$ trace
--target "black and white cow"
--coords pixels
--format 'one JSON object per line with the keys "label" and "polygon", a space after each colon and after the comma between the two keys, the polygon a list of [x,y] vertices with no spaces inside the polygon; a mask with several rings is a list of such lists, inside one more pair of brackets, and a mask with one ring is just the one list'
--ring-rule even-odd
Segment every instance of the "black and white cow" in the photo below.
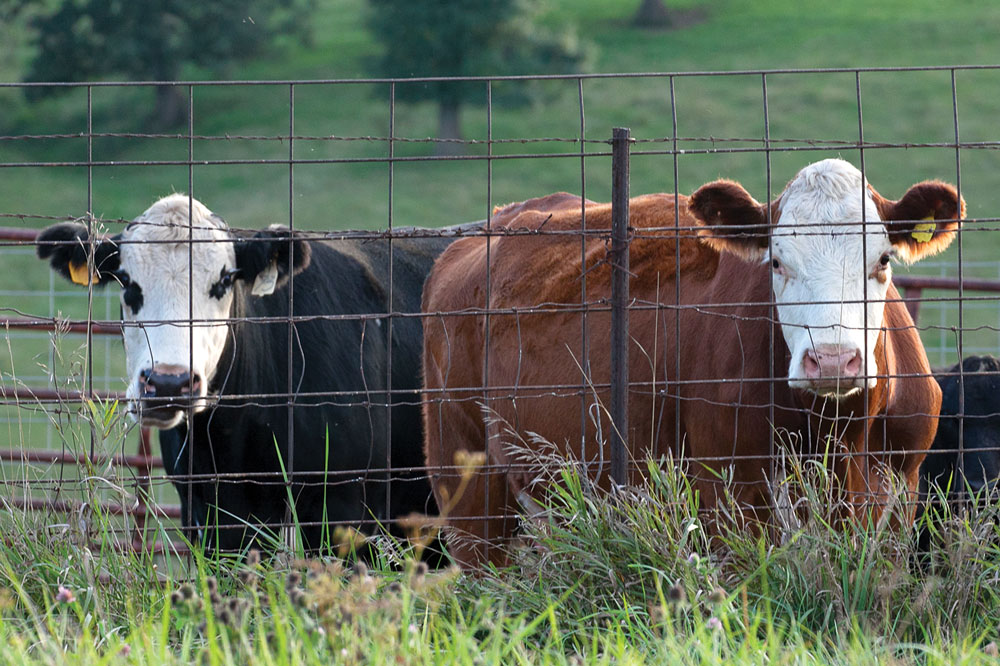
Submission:
{"label": "black and white cow", "polygon": [[[75,222],[48,227],[38,237],[37,255],[77,284],[120,285],[129,410],[143,425],[159,428],[164,463],[181,496],[185,525],[211,548],[236,549],[258,540],[260,529],[285,521],[288,491],[281,471],[291,472],[295,514],[306,548],[320,547],[324,526],[333,521],[371,527],[412,511],[434,513],[436,509],[422,467],[422,431],[419,402],[421,323],[417,317],[394,317],[391,326],[391,394],[387,391],[389,318],[378,314],[420,312],[421,288],[434,260],[451,240],[440,238],[395,239],[392,243],[392,285],[390,301],[388,240],[308,240],[277,226],[257,233],[236,232],[198,201],[177,193],[159,200],[118,235],[96,239],[88,272],[88,228]],[[295,324],[288,325],[290,281]]]}
{"label": "black and white cow", "polygon": [[[985,501],[995,492],[1000,475],[1000,360],[992,356],[971,356],[947,370],[935,374],[942,391],[942,406],[936,436],[920,468],[918,518],[942,499],[947,499],[953,510],[967,507],[973,499]],[[918,549],[926,554],[932,542],[930,526],[918,519]],[[964,383],[964,409],[959,409],[960,381]],[[961,439],[959,435],[960,421],[962,428]]]}

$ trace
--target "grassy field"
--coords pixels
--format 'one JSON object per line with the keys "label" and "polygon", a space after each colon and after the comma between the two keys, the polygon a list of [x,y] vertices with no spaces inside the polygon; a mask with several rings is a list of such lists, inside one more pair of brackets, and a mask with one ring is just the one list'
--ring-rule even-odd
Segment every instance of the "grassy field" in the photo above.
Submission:
{"label": "grassy field", "polygon": [[[695,663],[976,663],[989,660],[1000,619],[992,509],[953,524],[943,557],[949,566],[929,576],[909,570],[908,536],[885,527],[836,532],[818,521],[780,546],[733,535],[729,559],[719,559],[700,541],[687,543],[694,515],[670,512],[685,490],[665,501],[662,487],[650,486],[652,512],[626,515],[570,475],[568,489],[553,509],[553,529],[532,536],[543,547],[520,554],[513,571],[469,579],[443,573],[418,583],[405,567],[378,567],[372,579],[324,570],[288,588],[289,562],[265,562],[256,588],[240,580],[241,565],[119,557],[112,548],[88,551],[86,536],[112,538],[123,526],[98,514],[85,536],[58,519],[7,513],[0,565],[0,661],[317,663],[395,660],[399,663]],[[482,218],[497,204],[561,190],[610,199],[610,159],[581,152],[604,152],[613,127],[628,126],[638,140],[632,164],[632,193],[689,191],[718,176],[741,180],[760,201],[768,196],[767,168],[770,163],[772,197],[805,163],[836,155],[860,165],[857,139],[897,146],[866,148],[863,159],[872,185],[891,198],[925,177],[959,182],[974,221],[938,262],[911,270],[958,276],[960,253],[966,274],[998,278],[1000,189],[992,182],[1000,164],[995,120],[1000,110],[1000,70],[982,69],[951,71],[785,73],[766,76],[766,114],[762,75],[622,77],[547,82],[530,106],[507,105],[525,83],[496,82],[492,110],[471,104],[462,112],[465,139],[483,142],[493,135],[492,160],[482,142],[468,146],[466,158],[389,163],[389,85],[360,83],[295,85],[293,115],[287,84],[192,87],[195,139],[189,143],[184,127],[163,137],[96,137],[88,147],[86,90],[29,106],[18,88],[0,89],[0,226],[41,228],[55,219],[92,212],[114,228],[166,193],[191,191],[235,227],[258,228],[277,222],[311,230],[384,229],[391,225],[438,226]],[[997,65],[1000,5],[961,1],[682,0],[670,6],[704,11],[704,19],[682,30],[657,33],[628,25],[636,2],[548,0],[540,20],[555,26],[570,24],[591,46],[591,72],[727,72],[766,69]],[[363,26],[363,0],[320,0],[311,44],[284,43],[267,57],[224,73],[230,80],[349,79],[364,76],[363,62],[378,50]],[[28,248],[0,244],[0,313],[85,318],[87,294],[53,278]],[[54,352],[48,336],[10,332],[0,362],[2,386],[79,381],[87,359],[73,335]],[[22,446],[87,450],[91,439],[73,410],[45,416],[28,404],[0,411],[0,439]],[[93,132],[140,134],[154,99],[150,88],[93,88]],[[433,157],[436,116],[432,104],[398,105],[392,115],[395,157]],[[957,306],[925,304],[921,321],[933,364],[955,362]],[[964,306],[965,350],[997,350],[999,308],[992,300]],[[95,387],[121,390],[121,343],[108,339],[93,349]],[[13,25],[0,56],[0,81],[17,81],[29,55],[22,25]],[[77,478],[77,471],[4,465],[4,480],[41,492],[54,477]],[[187,580],[204,600],[214,579],[241,610],[236,625],[190,599]],[[74,484],[74,499],[110,498],[129,489],[126,471],[95,470],[123,481],[113,488]],[[115,427],[99,440],[108,451],[135,450],[120,413],[109,411]],[[116,318],[117,294],[95,298],[95,317]],[[134,164],[190,159],[197,161],[274,160],[275,164]],[[74,602],[55,601],[59,584],[74,592]],[[88,151],[106,167],[61,166],[87,160]],[[356,600],[356,608],[329,601],[330,594]],[[925,146],[956,142],[956,110],[962,148]],[[677,120],[677,183],[674,179],[674,112]],[[164,484],[156,496],[173,503],[173,490]],[[289,166],[293,160],[347,160]],[[193,68],[184,77],[198,81],[208,75]],[[288,146],[290,120],[300,138]]]}
{"label": "grassy field", "polygon": [[[892,527],[895,521],[852,521],[834,528],[837,506],[822,464],[794,463],[781,481],[811,519],[803,526],[788,525],[773,542],[739,530],[724,530],[720,542],[710,545],[696,499],[681,470],[668,461],[649,461],[649,482],[611,495],[590,485],[570,463],[552,466],[550,509],[525,524],[523,541],[513,552],[511,568],[467,577],[452,569],[426,570],[396,544],[382,540],[383,554],[370,568],[350,564],[332,556],[308,561],[250,553],[231,560],[175,560],[116,553],[112,520],[96,509],[78,524],[47,525],[40,515],[8,511],[2,516],[6,537],[0,548],[0,658],[5,663],[116,663],[293,664],[360,663],[435,664],[830,664],[995,664],[1000,610],[996,504],[940,523],[937,548],[923,569],[915,569],[912,535]],[[104,549],[84,547],[95,538],[104,540]]]}

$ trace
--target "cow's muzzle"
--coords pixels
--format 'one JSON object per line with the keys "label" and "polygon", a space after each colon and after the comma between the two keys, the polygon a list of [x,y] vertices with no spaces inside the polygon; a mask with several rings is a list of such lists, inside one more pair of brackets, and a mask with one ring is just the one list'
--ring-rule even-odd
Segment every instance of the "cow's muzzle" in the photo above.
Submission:
{"label": "cow's muzzle", "polygon": [[855,347],[845,347],[835,344],[819,344],[805,350],[802,360],[802,369],[810,390],[821,393],[843,394],[862,387],[861,377],[864,367],[862,351]]}
{"label": "cow's muzzle", "polygon": [[187,367],[165,364],[157,364],[150,368],[143,369],[139,374],[139,386],[140,420],[145,426],[171,427],[177,424],[185,411],[201,396],[202,381],[197,373],[192,374]]}

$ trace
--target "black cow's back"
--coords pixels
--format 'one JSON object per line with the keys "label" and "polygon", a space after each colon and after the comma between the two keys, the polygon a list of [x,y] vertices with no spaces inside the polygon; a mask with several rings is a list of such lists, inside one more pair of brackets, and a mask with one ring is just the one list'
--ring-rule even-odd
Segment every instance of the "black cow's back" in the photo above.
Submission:
{"label": "black cow's back", "polygon": [[[993,487],[1000,476],[1000,360],[992,356],[971,356],[947,370],[936,374],[942,390],[942,404],[936,436],[920,469],[918,517],[918,549],[926,553],[931,543],[929,526],[923,523],[928,507],[938,507],[940,498],[946,498],[954,509],[966,505],[971,495],[981,496],[984,490]],[[933,518],[937,511],[932,511],[929,518]]]}
{"label": "black cow's back", "polygon": [[[392,240],[392,284],[389,288],[389,240],[313,242],[311,265],[294,277],[291,301],[296,321],[289,326],[289,291],[286,285],[267,297],[253,297],[245,285],[237,287],[233,318],[266,320],[235,322],[210,392],[222,396],[216,406],[194,416],[191,439],[183,426],[163,441],[181,452],[174,455],[175,471],[185,475],[189,466],[197,477],[191,487],[193,525],[233,525],[229,529],[207,528],[200,535],[210,545],[227,549],[243,547],[262,524],[271,532],[284,521],[289,490],[294,498],[295,516],[308,549],[321,546],[326,523],[346,521],[368,532],[407,512],[437,512],[425,474],[405,469],[422,467],[422,429],[419,408],[421,323],[418,317],[390,317],[390,313],[419,313],[423,281],[448,238]],[[186,509],[187,486],[177,485]],[[405,470],[393,473],[390,484],[386,468]]]}

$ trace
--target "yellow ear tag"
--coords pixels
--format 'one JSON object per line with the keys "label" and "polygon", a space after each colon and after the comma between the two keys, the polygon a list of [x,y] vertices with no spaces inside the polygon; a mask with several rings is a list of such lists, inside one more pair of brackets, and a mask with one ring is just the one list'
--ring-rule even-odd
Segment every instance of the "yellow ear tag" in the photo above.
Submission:
{"label": "yellow ear tag", "polygon": [[[922,243],[930,241],[936,228],[936,223],[932,222],[924,222],[915,225],[914,229],[911,233],[911,236],[917,241]],[[934,220],[933,215],[922,219],[926,220]]]}
{"label": "yellow ear tag", "polygon": [[[78,285],[87,286],[88,282],[87,265],[70,262],[69,265],[69,269],[71,280]],[[95,272],[93,276],[93,282],[97,284],[99,277]]]}

